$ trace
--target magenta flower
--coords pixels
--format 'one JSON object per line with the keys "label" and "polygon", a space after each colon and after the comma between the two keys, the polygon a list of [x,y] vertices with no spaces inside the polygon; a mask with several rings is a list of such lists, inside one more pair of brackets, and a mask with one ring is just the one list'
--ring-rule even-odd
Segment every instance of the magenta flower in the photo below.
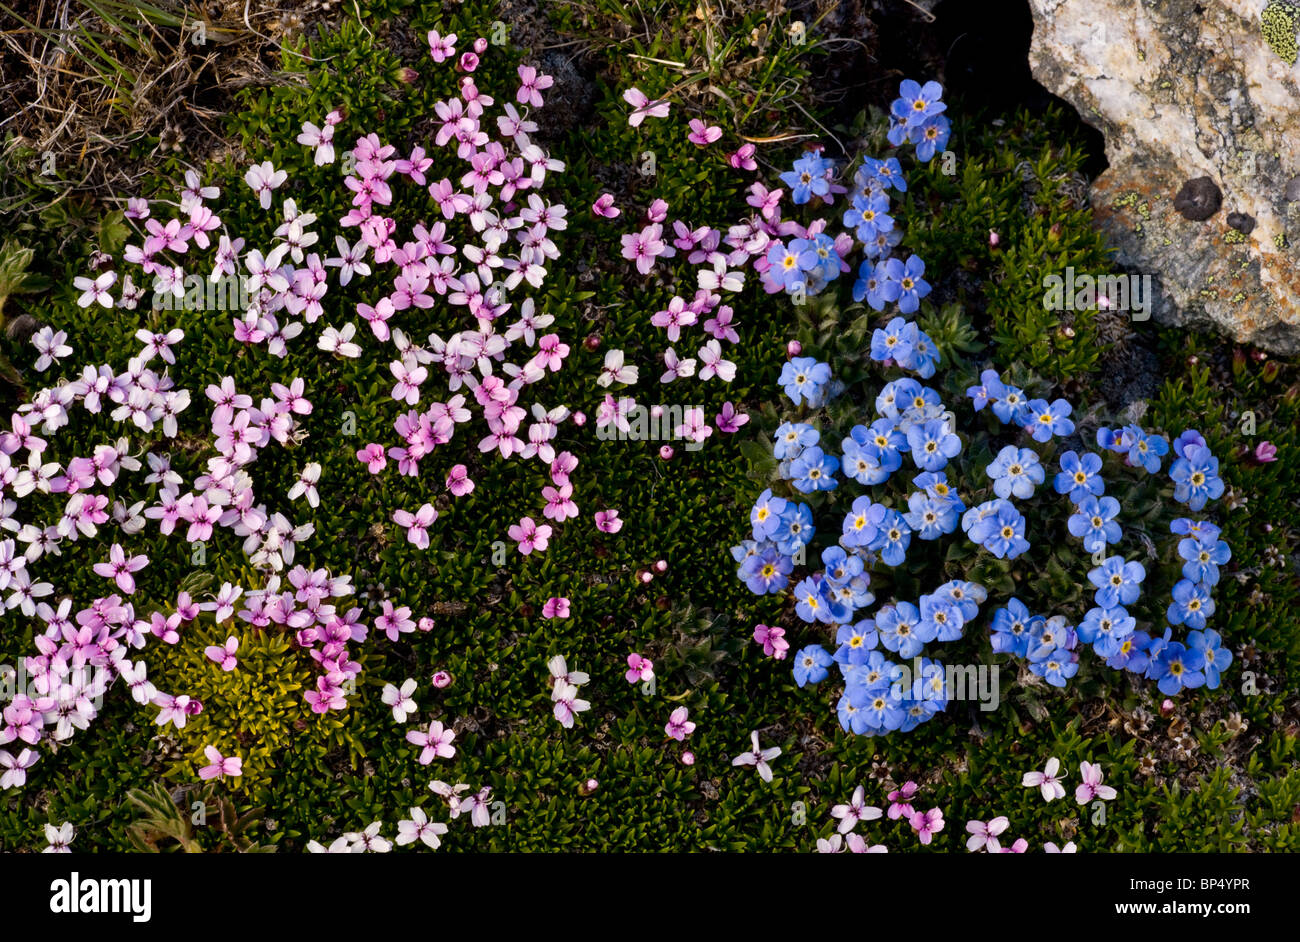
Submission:
{"label": "magenta flower", "polygon": [[224,646],[211,645],[205,648],[205,655],[224,671],[232,671],[238,664],[236,654],[239,644],[239,639],[232,635],[227,638]]}
{"label": "magenta flower", "polygon": [[463,71],[470,73],[474,72],[478,66],[480,61],[479,56],[470,50],[462,54],[458,61],[458,67]]}
{"label": "magenta flower", "polygon": [[412,730],[405,733],[407,741],[422,748],[418,760],[421,765],[428,765],[436,758],[452,758],[457,750],[452,744],[456,736],[452,729],[444,727],[440,721],[435,720],[431,722],[427,731]]}
{"label": "magenta flower", "polygon": [[696,724],[689,720],[689,712],[687,707],[679,706],[673,711],[665,728],[665,732],[668,737],[681,742],[696,729]]}
{"label": "magenta flower", "polygon": [[936,807],[926,812],[914,812],[909,820],[910,825],[917,831],[921,843],[927,845],[931,843],[933,835],[943,829],[945,824],[941,810]]}
{"label": "magenta flower", "polygon": [[719,432],[727,434],[734,434],[739,431],[741,427],[748,423],[750,417],[745,413],[737,411],[731,402],[727,401],[723,405],[720,412],[715,417],[715,424]]}
{"label": "magenta flower", "polygon": [[572,517],[578,516],[579,512],[576,503],[572,500],[573,486],[568,482],[559,487],[545,486],[542,492],[544,498],[547,502],[543,512],[546,518],[560,522]]}
{"label": "magenta flower", "polygon": [[418,548],[424,550],[429,548],[430,542],[427,530],[436,521],[438,514],[431,504],[425,503],[413,514],[405,510],[400,509],[394,512],[393,521],[399,526],[406,528],[407,532],[407,540]]}
{"label": "magenta flower", "polygon": [[896,820],[901,817],[909,820],[915,812],[910,802],[920,789],[915,781],[906,781],[901,788],[891,791],[887,796],[891,804],[887,812],[887,817],[891,820]]}
{"label": "magenta flower", "polygon": [[631,685],[640,682],[648,682],[654,679],[653,662],[637,653],[632,653],[627,656],[628,669],[625,673],[625,678]]}
{"label": "magenta flower", "polygon": [[745,143],[734,152],[728,155],[728,162],[732,168],[753,171],[757,169],[757,164],[753,157],[757,148],[751,143]]}
{"label": "magenta flower", "polygon": [[210,764],[199,769],[199,778],[206,781],[227,776],[242,776],[242,758],[235,756],[225,757],[213,746],[209,745],[204,747],[204,753]]}
{"label": "magenta flower", "polygon": [[553,529],[547,524],[537,525],[531,517],[522,517],[517,525],[512,525],[508,530],[508,534],[512,540],[516,541],[518,550],[522,555],[529,555],[535,550],[545,552]]}
{"label": "magenta flower", "polygon": [[120,590],[127,594],[131,594],[136,590],[133,574],[148,566],[149,559],[143,555],[128,558],[120,544],[114,543],[110,549],[110,557],[108,562],[95,564],[92,569],[97,575],[112,579]]}
{"label": "magenta flower", "polygon": [[714,126],[708,126],[701,119],[691,119],[689,123],[690,131],[688,135],[688,140],[700,147],[706,146],[720,139],[722,135],[721,127]]}
{"label": "magenta flower", "polygon": [[670,103],[665,100],[652,100],[637,88],[633,87],[625,91],[622,96],[625,101],[633,106],[634,110],[629,116],[628,122],[631,127],[638,127],[646,117],[664,118],[669,114]]}
{"label": "magenta flower", "polygon": [[367,466],[370,473],[377,474],[386,466],[387,461],[383,446],[377,443],[370,443],[364,448],[356,452],[356,458]]}
{"label": "magenta flower", "polygon": [[613,205],[614,201],[613,195],[608,193],[603,193],[592,205],[591,210],[593,214],[605,218],[611,219],[617,217],[622,211]]}
{"label": "magenta flower", "polygon": [[396,641],[401,633],[410,633],[414,631],[416,623],[410,618],[411,609],[405,606],[395,607],[391,601],[385,600],[382,604],[382,612],[375,620],[375,628],[385,633],[390,641]]}
{"label": "magenta flower", "polygon": [[1268,440],[1264,440],[1257,444],[1254,453],[1254,458],[1257,463],[1269,463],[1276,460],[1277,450],[1276,446]]}
{"label": "magenta flower", "polygon": [[566,618],[570,617],[570,600],[566,597],[550,597],[543,606],[543,617],[548,619],[559,618]]}
{"label": "magenta flower", "polygon": [[607,510],[597,511],[594,516],[597,529],[602,532],[610,534],[614,534],[620,531],[624,523],[619,517],[619,511],[611,509]]}
{"label": "magenta flower", "polygon": [[765,656],[772,657],[779,660],[784,658],[789,649],[789,642],[784,639],[785,630],[781,627],[758,624],[754,628],[753,637],[755,642],[761,645]]}

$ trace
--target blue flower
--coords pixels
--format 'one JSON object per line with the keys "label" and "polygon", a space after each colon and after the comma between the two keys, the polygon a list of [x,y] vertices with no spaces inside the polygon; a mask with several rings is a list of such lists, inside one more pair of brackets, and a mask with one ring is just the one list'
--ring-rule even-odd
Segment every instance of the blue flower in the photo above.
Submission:
{"label": "blue flower", "polygon": [[957,607],[962,616],[964,622],[972,621],[978,614],[980,605],[987,599],[987,591],[977,583],[961,580],[951,580],[934,591],[933,595],[947,599]]}
{"label": "blue flower", "polygon": [[968,531],[969,537],[999,558],[1016,558],[1031,547],[1025,538],[1026,520],[1013,505],[1002,498],[992,502],[991,512],[975,521]]}
{"label": "blue flower", "polygon": [[797,357],[784,364],[778,382],[788,397],[797,405],[807,398],[811,403],[816,397],[819,390],[828,383],[831,377],[831,369],[827,363],[820,362],[811,357]]}
{"label": "blue flower", "polygon": [[933,638],[938,641],[945,642],[958,640],[962,637],[965,620],[959,608],[951,601],[936,593],[920,597],[920,606],[921,624],[933,626]]}
{"label": "blue flower", "polygon": [[853,732],[861,734],[877,734],[897,730],[903,725],[905,717],[901,701],[897,699],[889,689],[869,691],[859,687],[848,688],[847,695],[858,709],[862,724],[862,729],[855,728]]}
{"label": "blue flower", "polygon": [[1120,653],[1122,641],[1135,631],[1136,621],[1122,606],[1108,608],[1095,607],[1089,610],[1077,629],[1078,639],[1084,643],[1093,645],[1095,651],[1101,657],[1109,659]]}
{"label": "blue flower", "polygon": [[1204,448],[1208,450],[1208,445],[1203,436],[1197,430],[1186,430],[1174,441],[1173,446],[1175,454],[1179,457],[1186,457],[1185,453],[1185,449],[1189,444]]}
{"label": "blue flower", "polygon": [[1207,447],[1187,443],[1183,448],[1183,455],[1174,462],[1170,469],[1170,476],[1175,483],[1174,499],[1187,505],[1193,511],[1200,511],[1209,499],[1217,499],[1224,491],[1224,484],[1218,475],[1218,459],[1212,456]]}
{"label": "blue flower", "polygon": [[1002,384],[999,390],[995,390],[990,387],[990,397],[992,401],[992,410],[1001,423],[1022,426],[1026,424],[1029,414],[1029,404],[1023,391],[1017,387]]}
{"label": "blue flower", "polygon": [[1087,496],[1100,496],[1104,491],[1104,483],[1099,473],[1102,466],[1102,458],[1091,452],[1085,452],[1081,457],[1072,450],[1062,454],[1060,460],[1061,472],[1054,478],[1054,488],[1058,494],[1068,494],[1071,501],[1077,504]]}
{"label": "blue flower", "polygon": [[1141,585],[1146,575],[1144,567],[1136,561],[1127,561],[1119,556],[1110,556],[1105,559],[1101,565],[1089,571],[1088,579],[1097,588],[1094,596],[1096,604],[1104,608],[1110,608],[1120,605],[1129,605],[1136,601],[1141,592]]}
{"label": "blue flower", "polygon": [[773,594],[784,590],[789,581],[789,576],[793,569],[793,563],[790,557],[784,555],[774,546],[769,545],[756,554],[746,559],[741,567],[740,574],[750,591],[755,594]]}
{"label": "blue flower", "polygon": [[[864,444],[852,436],[842,440],[842,452],[841,467],[845,475],[861,484],[870,486],[882,483],[890,477],[890,471],[882,467],[879,456],[875,449]],[[856,426],[855,431],[860,428],[865,439],[867,429],[863,426]]]}
{"label": "blue flower", "polygon": [[907,140],[910,127],[909,122],[911,109],[907,101],[900,98],[891,103],[890,114],[890,126],[886,137],[892,146],[899,147]]}
{"label": "blue flower", "polygon": [[883,505],[873,503],[868,496],[863,495],[855,499],[843,522],[841,539],[844,545],[852,548],[867,547],[876,539],[880,527],[885,519],[887,508]]}
{"label": "blue flower", "polygon": [[1217,689],[1221,682],[1221,674],[1233,661],[1231,652],[1221,647],[1221,638],[1217,632],[1208,629],[1203,631],[1189,631],[1187,646],[1202,655],[1204,662],[1203,670],[1205,677],[1205,685],[1210,689]]}
{"label": "blue flower", "polygon": [[826,579],[834,586],[844,585],[852,578],[863,573],[864,565],[862,558],[856,555],[849,555],[842,546],[831,546],[823,550],[821,557],[825,572]]}
{"label": "blue flower", "polygon": [[1041,660],[1031,663],[1030,668],[1034,673],[1044,678],[1048,684],[1059,688],[1066,687],[1066,681],[1077,673],[1078,669],[1077,657],[1071,652],[1063,648],[1057,648]]}
{"label": "blue flower", "polygon": [[1057,399],[1049,405],[1044,399],[1032,400],[1028,405],[1027,415],[1023,419],[1023,423],[1033,439],[1040,443],[1049,441],[1054,435],[1060,437],[1068,436],[1074,431],[1075,425],[1068,417],[1072,411],[1072,406],[1063,399]]}
{"label": "blue flower", "polygon": [[797,253],[789,249],[781,241],[774,241],[769,249],[767,256],[769,267],[767,274],[784,290],[792,292],[806,283],[806,275],[799,265],[799,258]]}
{"label": "blue flower", "polygon": [[869,157],[864,157],[863,165],[858,173],[870,175],[883,188],[892,187],[900,192],[906,192],[907,186],[899,162],[896,158],[888,158],[883,161]]}
{"label": "blue flower", "polygon": [[938,499],[924,492],[914,492],[908,496],[909,513],[903,514],[907,524],[921,540],[933,540],[952,532],[958,524],[958,511],[952,503]]}
{"label": "blue flower", "polygon": [[899,99],[905,106],[909,127],[919,127],[924,125],[928,119],[945,111],[947,106],[941,100],[943,93],[942,85],[934,81],[929,81],[923,86],[913,80],[908,79],[900,83]]}
{"label": "blue flower", "polygon": [[822,283],[838,278],[840,271],[840,257],[835,248],[835,239],[823,232],[815,235],[808,239],[796,239],[791,242],[790,250],[798,253],[798,261],[801,269],[816,276]]}
{"label": "blue flower", "polygon": [[1149,662],[1148,650],[1151,642],[1150,638],[1145,632],[1134,631],[1122,639],[1119,644],[1119,650],[1113,655],[1107,659],[1107,665],[1113,669],[1124,669],[1137,674],[1143,674],[1147,669]]}
{"label": "blue flower", "polygon": [[841,625],[837,632],[836,639],[839,646],[833,656],[835,661],[842,665],[853,666],[867,664],[872,654],[879,654],[875,650],[880,642],[874,619],[865,619],[852,624]]}
{"label": "blue flower", "polygon": [[949,428],[945,420],[935,419],[910,427],[907,432],[907,440],[913,460],[918,467],[925,471],[940,471],[947,465],[948,461],[961,452],[961,441]]}
{"label": "blue flower", "polygon": [[918,329],[915,324],[900,317],[895,317],[883,328],[874,329],[870,349],[870,357],[877,362],[892,359],[901,363],[911,359],[914,342],[917,338]]}
{"label": "blue flower", "polygon": [[1022,449],[1012,445],[1008,445],[1001,449],[995,459],[987,468],[987,474],[993,481],[995,494],[999,497],[1006,499],[1013,496],[1023,499],[1033,497],[1036,486],[1045,480],[1045,472],[1036,453],[1029,449]]}
{"label": "blue flower", "polygon": [[922,126],[910,128],[907,139],[915,145],[917,158],[921,161],[928,163],[936,154],[945,148],[951,133],[950,121],[940,114],[929,118]]}
{"label": "blue flower", "polygon": [[1019,599],[1012,597],[1005,606],[996,610],[990,626],[992,634],[991,640],[993,649],[996,653],[1006,653],[1021,657],[1026,656],[1031,635],[1030,630],[1034,617]]}
{"label": "blue flower", "polygon": [[922,277],[925,270],[925,263],[917,256],[913,255],[904,263],[893,257],[885,262],[886,283],[884,296],[890,301],[897,300],[900,312],[904,314],[914,313],[919,307],[919,301],[930,293],[931,287]]}
{"label": "blue flower", "polygon": [[1169,443],[1163,436],[1146,434],[1139,426],[1131,425],[1125,429],[1132,444],[1127,455],[1127,463],[1132,466],[1141,466],[1149,473],[1157,473],[1160,469],[1161,457],[1169,452]]}
{"label": "blue flower", "polygon": [[780,178],[790,189],[793,202],[797,205],[805,204],[815,196],[825,196],[829,191],[828,171],[832,168],[831,162],[822,158],[815,151],[805,151],[800,159],[794,161],[793,170],[782,173]]}
{"label": "blue flower", "polygon": [[902,459],[901,455],[910,449],[908,437],[896,427],[894,420],[885,418],[876,420],[866,431],[864,445],[869,449],[873,449],[882,467],[891,472],[901,467]]}
{"label": "blue flower", "polygon": [[890,203],[888,196],[881,192],[859,194],[854,197],[850,208],[844,212],[842,219],[844,226],[854,230],[858,239],[864,243],[874,240],[879,233],[891,231],[895,224],[893,217],[888,214]]}
{"label": "blue flower", "polygon": [[1185,624],[1190,628],[1200,630],[1205,628],[1207,618],[1215,612],[1215,604],[1206,587],[1181,578],[1172,591],[1173,601],[1166,612],[1169,623],[1174,625]]}
{"label": "blue flower", "polygon": [[[897,420],[915,397],[923,395],[924,387],[916,380],[909,377],[904,377],[885,384],[875,401],[875,407],[879,416]],[[935,400],[938,401],[938,397],[935,393]]]}
{"label": "blue flower", "polygon": [[774,538],[778,548],[783,555],[792,556],[811,541],[815,533],[815,529],[811,508],[805,503],[788,502],[785,511],[780,515],[781,523]]}
{"label": "blue flower", "polygon": [[1231,559],[1231,549],[1226,542],[1213,538],[1208,541],[1188,537],[1179,542],[1178,549],[1180,557],[1185,560],[1182,572],[1183,578],[1209,586],[1216,585],[1220,578],[1219,567]]}
{"label": "blue flower", "polygon": [[911,602],[901,601],[894,605],[882,607],[877,613],[875,620],[881,643],[887,650],[897,653],[901,658],[909,659],[919,654],[925,643],[934,640],[934,625],[922,623],[919,610]]}
{"label": "blue flower", "polygon": [[1113,430],[1107,427],[1100,427],[1095,435],[1099,447],[1117,454],[1127,455],[1131,448],[1132,444],[1129,433],[1126,429]]}
{"label": "blue flower", "polygon": [[815,575],[804,578],[794,589],[797,616],[804,621],[810,623],[819,622],[828,623],[832,621],[831,607],[823,587],[823,580]]}
{"label": "blue flower", "polygon": [[1178,518],[1170,522],[1170,531],[1175,534],[1188,536],[1208,543],[1218,538],[1221,532],[1219,527],[1207,521],[1196,521],[1186,518]]}
{"label": "blue flower", "polygon": [[886,509],[883,519],[878,527],[876,538],[869,544],[869,548],[880,552],[881,558],[887,565],[898,566],[902,564],[911,540],[911,531],[902,515],[891,509]]}
{"label": "blue flower", "polygon": [[1059,649],[1071,650],[1077,640],[1072,628],[1067,625],[1063,616],[1054,616],[1050,618],[1039,618],[1032,620],[1029,626],[1029,639],[1025,657],[1032,662],[1039,662],[1050,656]]}
{"label": "blue flower", "polygon": [[956,513],[960,513],[965,510],[965,506],[957,493],[948,482],[946,473],[940,472],[923,472],[914,477],[912,482],[914,486],[923,490],[930,496],[945,503],[950,504]]}
{"label": "blue flower", "polygon": [[1172,642],[1164,645],[1156,656],[1151,668],[1159,682],[1158,686],[1161,692],[1171,696],[1176,694],[1185,688],[1195,688],[1205,684],[1206,678],[1203,669],[1205,662],[1205,655],[1200,651],[1187,649],[1182,643]]}
{"label": "blue flower", "polygon": [[760,541],[772,539],[775,535],[780,525],[780,516],[784,511],[788,503],[784,498],[774,497],[770,488],[764,490],[755,503],[751,511],[750,520],[753,530],[754,539]]}
{"label": "blue flower", "polygon": [[1089,495],[1076,505],[1076,513],[1067,520],[1067,528],[1072,535],[1081,538],[1085,552],[1094,553],[1104,549],[1106,545],[1118,542],[1122,535],[1120,524],[1114,520],[1120,510],[1119,502],[1110,496],[1099,498]]}
{"label": "blue flower", "polygon": [[972,401],[973,407],[976,412],[980,411],[992,401],[1000,397],[1005,387],[1003,385],[996,371],[991,369],[986,369],[981,373],[979,385],[968,387],[966,394]]}
{"label": "blue flower", "polygon": [[803,451],[800,456],[792,461],[790,468],[791,479],[794,487],[802,493],[808,493],[819,490],[831,490],[838,486],[838,482],[834,476],[839,467],[839,459],[830,455],[826,455],[819,446],[810,446]]}
{"label": "blue flower", "polygon": [[885,288],[888,282],[884,261],[873,264],[869,259],[860,264],[858,280],[855,282],[852,295],[855,302],[861,302],[865,299],[868,305],[877,311],[883,310],[889,299],[885,294]]}
{"label": "blue flower", "polygon": [[923,378],[929,378],[933,376],[941,360],[941,356],[937,347],[932,339],[923,331],[918,328],[912,344],[911,357],[898,363],[901,367],[915,372]]}
{"label": "blue flower", "polygon": [[827,677],[828,669],[834,662],[832,656],[820,645],[813,644],[805,647],[795,654],[793,673],[799,688],[809,684],[815,685]]}
{"label": "blue flower", "polygon": [[780,461],[791,460],[797,457],[805,447],[815,444],[819,441],[820,433],[817,429],[807,423],[794,423],[786,422],[779,426],[774,435],[775,440],[774,455]]}

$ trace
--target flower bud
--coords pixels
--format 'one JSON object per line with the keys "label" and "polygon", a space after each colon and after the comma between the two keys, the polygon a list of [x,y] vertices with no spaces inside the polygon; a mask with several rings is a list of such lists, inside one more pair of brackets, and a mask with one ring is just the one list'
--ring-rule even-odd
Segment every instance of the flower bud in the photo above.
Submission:
{"label": "flower bud", "polygon": [[666,461],[672,459],[675,453],[673,448],[669,445],[666,444],[660,447],[659,454],[660,458]]}

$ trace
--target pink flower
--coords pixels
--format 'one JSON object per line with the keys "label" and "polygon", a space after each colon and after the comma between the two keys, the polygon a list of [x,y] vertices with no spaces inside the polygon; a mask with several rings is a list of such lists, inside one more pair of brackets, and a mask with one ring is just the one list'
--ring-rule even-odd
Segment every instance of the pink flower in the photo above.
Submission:
{"label": "pink flower", "polygon": [[906,781],[901,788],[891,791],[887,796],[891,803],[886,816],[891,820],[896,820],[901,817],[910,819],[914,813],[914,809],[910,803],[912,798],[917,794],[919,787],[915,781]]}
{"label": "pink flower", "polygon": [[463,71],[471,73],[475,71],[479,63],[479,56],[473,52],[467,51],[461,55],[458,61],[459,68]]}
{"label": "pink flower", "polygon": [[430,49],[430,56],[436,63],[440,63],[454,56],[457,34],[453,33],[443,37],[434,29],[428,33],[428,41]]}
{"label": "pink flower", "polygon": [[1022,854],[1026,852],[1028,848],[1028,843],[1026,839],[1021,838],[1014,841],[1014,843],[1008,847],[999,848],[1001,853],[1005,853]]}
{"label": "pink flower", "polygon": [[676,253],[662,240],[662,226],[658,223],[652,223],[638,233],[625,234],[621,238],[623,258],[635,261],[638,270],[642,275],[649,274],[658,256],[670,257]]}
{"label": "pink flower", "polygon": [[430,542],[427,530],[436,521],[438,514],[431,504],[425,503],[413,514],[405,510],[398,509],[393,516],[393,521],[399,526],[407,528],[407,540],[421,550],[428,549]]}
{"label": "pink flower", "polygon": [[592,205],[591,210],[593,214],[605,218],[611,219],[617,217],[622,211],[613,205],[614,201],[613,195],[608,193],[603,193]]}
{"label": "pink flower", "polygon": [[452,744],[455,738],[455,734],[452,729],[444,727],[440,721],[435,720],[431,722],[427,731],[412,730],[406,733],[407,741],[422,748],[418,760],[421,765],[429,765],[434,758],[452,758],[457,750]]}
{"label": "pink flower", "polygon": [[451,676],[446,670],[436,672],[433,676],[432,681],[433,686],[438,689],[444,689],[451,684],[452,680]]}
{"label": "pink flower", "polygon": [[1269,463],[1276,460],[1277,450],[1276,446],[1268,440],[1264,440],[1257,445],[1254,454],[1255,461],[1259,463]]}
{"label": "pink flower", "polygon": [[688,719],[689,714],[688,707],[680,706],[673,711],[665,728],[665,732],[668,737],[681,742],[696,729],[696,724]]}
{"label": "pink flower", "polygon": [[789,642],[784,639],[784,628],[759,624],[754,629],[753,635],[754,641],[762,646],[765,656],[772,657],[779,660],[784,658],[789,649]]}
{"label": "pink flower", "polygon": [[204,654],[224,671],[232,671],[238,664],[236,654],[239,644],[238,638],[232,635],[227,638],[224,646],[207,646]]}
{"label": "pink flower", "polygon": [[370,473],[377,474],[386,466],[387,461],[383,446],[377,443],[370,443],[364,448],[356,452],[356,458],[366,465]]}
{"label": "pink flower", "polygon": [[936,807],[926,812],[914,812],[909,820],[910,825],[917,831],[921,843],[926,845],[930,844],[934,834],[942,830],[945,824],[941,810]]}
{"label": "pink flower", "polygon": [[648,682],[654,679],[653,662],[637,653],[632,653],[627,656],[628,669],[625,673],[625,678],[631,685],[639,682]]}
{"label": "pink flower", "polygon": [[1100,798],[1104,800],[1111,800],[1115,798],[1117,793],[1113,787],[1102,784],[1103,776],[1102,770],[1099,764],[1093,764],[1085,761],[1080,764],[1082,783],[1076,787],[1075,796],[1078,805],[1086,804],[1095,798]]}
{"label": "pink flower", "polygon": [[659,455],[662,460],[671,460],[675,453],[674,449],[669,445],[665,444],[659,448]]}
{"label": "pink flower", "polygon": [[110,549],[110,557],[108,562],[95,564],[92,571],[103,577],[113,579],[118,588],[126,594],[132,594],[136,588],[133,574],[148,565],[148,558],[143,555],[128,558],[120,544],[114,543]]}
{"label": "pink flower", "polygon": [[637,88],[633,87],[625,91],[622,96],[625,101],[633,106],[634,110],[629,116],[628,122],[631,127],[638,127],[646,117],[664,118],[669,114],[670,103],[665,100],[651,100]]}
{"label": "pink flower", "polygon": [[242,776],[242,759],[236,756],[224,757],[214,746],[208,745],[204,747],[204,753],[210,764],[199,769],[198,773],[200,778],[205,781],[228,776]]}
{"label": "pink flower", "polygon": [[859,785],[855,790],[849,803],[832,806],[831,816],[840,820],[838,828],[839,833],[846,834],[854,828],[859,821],[869,821],[879,819],[882,814],[881,810],[877,807],[865,804],[865,791],[863,786]]}
{"label": "pink flower", "polygon": [[546,551],[553,528],[546,524],[538,525],[529,517],[522,517],[517,525],[512,525],[508,530],[508,536],[518,544],[518,551],[524,555],[530,555],[534,550],[541,551]]}
{"label": "pink flower", "polygon": [[752,765],[756,767],[761,779],[765,782],[772,782],[772,772],[768,763],[780,755],[782,750],[778,747],[761,748],[758,731],[751,731],[752,751],[733,757],[732,766]]}
{"label": "pink flower", "polygon": [[559,618],[566,618],[570,617],[570,600],[566,597],[550,597],[543,606],[543,617],[548,619]]}
{"label": "pink flower", "polygon": [[692,751],[684,751],[681,756],[681,760],[684,765],[691,766],[695,763],[695,757]]}
{"label": "pink flower", "polygon": [[475,484],[468,476],[468,472],[465,464],[456,464],[450,470],[446,479],[446,487],[456,497],[465,496],[474,490]]}
{"label": "pink flower", "polygon": [[700,147],[706,146],[718,140],[722,135],[722,129],[716,126],[706,126],[705,122],[699,119],[692,119],[689,121],[690,131],[688,135],[688,140]]}
{"label": "pink flower", "polygon": [[757,169],[757,165],[754,156],[756,149],[752,143],[745,143],[736,151],[728,155],[728,162],[732,168],[753,171]]}
{"label": "pink flower", "polygon": [[792,358],[800,355],[802,351],[802,344],[796,340],[792,340],[787,343],[787,358]]}
{"label": "pink flower", "polygon": [[528,104],[535,107],[543,107],[543,98],[539,92],[553,86],[553,79],[550,75],[539,74],[535,68],[531,66],[519,65],[517,70],[521,83],[517,92],[516,101],[521,104]]}
{"label": "pink flower", "polygon": [[619,532],[623,526],[623,522],[619,517],[619,510],[607,510],[597,511],[594,516],[597,529],[602,532],[612,534]]}
{"label": "pink flower", "polygon": [[[669,205],[663,198],[657,198],[650,203],[647,212],[647,222],[651,224],[661,224],[666,221]],[[667,253],[670,255],[674,253]]]}
{"label": "pink flower", "polygon": [[401,633],[410,633],[414,631],[416,623],[410,618],[411,609],[405,606],[395,607],[391,601],[385,600],[382,604],[382,614],[375,619],[375,628],[385,633],[390,641],[396,641]]}
{"label": "pink flower", "polygon": [[715,423],[719,433],[734,434],[749,421],[749,416],[745,413],[737,411],[729,400],[723,404],[720,413],[715,416]]}

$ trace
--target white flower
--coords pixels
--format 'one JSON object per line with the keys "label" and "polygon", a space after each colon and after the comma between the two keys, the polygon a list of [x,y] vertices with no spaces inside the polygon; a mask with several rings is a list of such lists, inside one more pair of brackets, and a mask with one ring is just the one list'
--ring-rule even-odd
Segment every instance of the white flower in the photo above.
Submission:
{"label": "white flower", "polygon": [[395,843],[400,846],[412,843],[418,839],[433,850],[440,846],[440,836],[447,833],[448,829],[447,825],[439,822],[431,822],[422,808],[410,807],[411,819],[398,821],[398,834]]}
{"label": "white flower", "polygon": [[399,723],[404,723],[409,715],[419,709],[412,696],[418,686],[414,679],[407,678],[399,688],[391,684],[385,684],[381,696],[382,702],[392,708],[394,719]]}
{"label": "white flower", "polygon": [[1045,852],[1050,853],[1072,854],[1077,852],[1077,848],[1074,842],[1070,841],[1063,847],[1059,847],[1053,842],[1047,842],[1044,846]]}
{"label": "white flower", "polygon": [[673,348],[669,347],[664,354],[664,361],[667,369],[660,378],[661,383],[668,383],[678,378],[694,376],[696,368],[696,362],[695,358],[680,359]]}
{"label": "white flower", "polygon": [[752,750],[735,757],[732,761],[733,766],[754,765],[763,781],[768,782],[772,781],[772,772],[768,762],[780,755],[782,750],[778,747],[773,747],[766,749],[761,748],[757,731],[751,731]]}
{"label": "white flower", "polygon": [[[42,372],[73,352],[72,348],[66,344],[67,333],[63,331],[54,332],[50,327],[46,326],[35,332],[30,340],[40,354],[34,365],[37,372]],[[111,306],[111,302],[104,306]]]}
{"label": "white flower", "polygon": [[284,183],[287,179],[287,173],[282,170],[277,171],[269,160],[258,165],[254,165],[244,174],[244,180],[258,196],[260,205],[264,210],[270,208],[273,191]]}
{"label": "white flower", "polygon": [[321,465],[316,462],[311,462],[305,466],[299,477],[288,493],[288,499],[293,500],[305,495],[310,507],[315,508],[319,506],[319,497],[316,485],[318,483],[321,471]]}
{"label": "white flower", "polygon": [[858,786],[852,796],[849,803],[833,806],[831,810],[831,816],[841,820],[838,828],[839,834],[845,834],[852,830],[859,821],[869,821],[879,819],[882,815],[881,808],[865,805],[864,786]]}
{"label": "white flower", "polygon": [[325,328],[317,345],[319,349],[345,357],[356,358],[361,357],[361,347],[351,340],[357,331],[354,323],[348,322],[340,331],[331,326]]}
{"label": "white flower", "polygon": [[378,834],[383,824],[379,821],[372,822],[363,832],[350,832],[343,836],[349,839],[351,845],[350,849],[352,853],[363,853],[367,852],[384,853],[391,851],[392,843]]}
{"label": "white flower", "polygon": [[110,271],[104,273],[93,279],[78,276],[73,279],[74,288],[83,292],[77,302],[80,307],[88,307],[95,302],[106,308],[112,308],[114,303],[107,290],[116,282],[116,273]]}
{"label": "white flower", "polygon": [[68,846],[74,838],[74,829],[71,823],[65,822],[57,828],[48,823],[44,825],[44,833],[49,846],[42,853],[70,853]]}
{"label": "white flower", "polygon": [[715,339],[711,339],[696,353],[704,365],[699,372],[700,381],[705,381],[715,376],[729,383],[734,378],[736,371],[735,363],[723,358],[720,343]]}
{"label": "white flower", "polygon": [[1062,798],[1066,795],[1065,788],[1057,778],[1060,767],[1060,761],[1055,757],[1051,757],[1047,762],[1043,771],[1031,771],[1023,774],[1022,785],[1026,787],[1039,787],[1045,801]]}
{"label": "white flower", "polygon": [[624,352],[620,349],[612,349],[606,352],[603,369],[597,380],[597,384],[603,387],[608,387],[615,381],[630,385],[636,383],[639,375],[637,367],[624,364]]}
{"label": "white flower", "polygon": [[712,292],[720,289],[732,292],[737,292],[743,289],[745,275],[743,271],[727,271],[727,263],[725,257],[715,261],[711,269],[701,268],[698,273],[698,284],[700,288]]}

